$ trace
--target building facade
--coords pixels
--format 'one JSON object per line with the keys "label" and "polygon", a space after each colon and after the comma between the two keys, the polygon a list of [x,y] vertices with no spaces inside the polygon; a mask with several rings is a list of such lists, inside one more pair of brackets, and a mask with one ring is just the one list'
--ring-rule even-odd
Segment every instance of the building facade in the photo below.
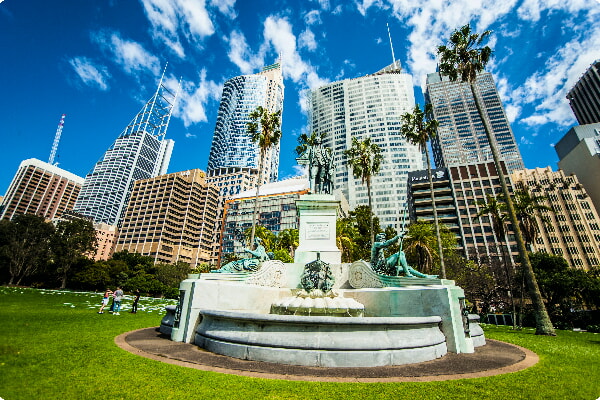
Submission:
{"label": "building facade", "polygon": [[116,226],[102,223],[94,223],[94,228],[96,232],[97,248],[93,258],[95,261],[106,260],[110,259],[113,255],[118,237],[118,230]]}
{"label": "building facade", "polygon": [[565,136],[558,141],[554,147],[559,157],[558,167],[568,175],[573,174],[577,175],[579,182],[583,185],[594,204],[597,212],[600,212],[600,181],[598,178],[600,174],[600,123],[575,126],[569,130]]}
{"label": "building facade", "polygon": [[[434,190],[439,222],[444,224],[457,236],[458,250],[468,259],[480,263],[487,263],[494,260],[500,261],[504,260],[514,266],[517,259],[517,249],[511,224],[506,224],[506,235],[496,232],[491,217],[487,214],[478,215],[488,202],[488,196],[501,201],[502,191],[498,173],[493,162],[470,164],[434,170]],[[411,220],[424,220],[433,222],[433,210],[426,170],[412,173],[409,179]],[[501,162],[505,175],[508,171],[505,165]],[[512,192],[512,184],[508,178],[509,191]]]}
{"label": "building facade", "polygon": [[[527,189],[533,196],[540,196],[540,204],[549,207],[552,211],[536,211],[536,217],[539,229],[538,236],[532,246],[534,251],[563,256],[572,267],[588,270],[592,267],[600,265],[600,220],[591,200],[585,189],[578,180],[576,175],[567,175],[562,171],[553,171],[549,167],[518,171],[512,174],[516,189],[521,190]],[[542,217],[548,220],[545,224]]]}
{"label": "building facade", "polygon": [[33,214],[49,219],[58,218],[66,211],[72,210],[78,195],[84,182],[84,179],[58,167],[36,159],[27,159],[21,163],[0,205],[0,219],[11,219],[17,214]]}
{"label": "building facade", "polygon": [[204,171],[194,169],[136,181],[125,213],[115,249],[116,252],[125,250],[152,257],[156,262],[169,263],[184,262],[189,264],[192,268],[201,263],[211,262],[213,232],[217,210],[218,188],[206,183]]}
{"label": "building facade", "polygon": [[95,222],[119,226],[135,181],[154,177],[167,172],[174,142],[165,137],[176,95],[164,86],[162,78],[156,93],[145,105],[88,174],[76,202],[74,211],[93,218]]}
{"label": "building facade", "polygon": [[569,101],[571,107],[580,125],[596,123],[600,123],[600,59],[594,62],[568,93],[566,97]]}
{"label": "building facade", "polygon": [[[438,72],[427,75],[427,83],[426,100],[432,104],[435,119],[440,123],[436,137],[431,142],[436,167],[451,167],[461,165],[474,164],[493,160],[488,140],[486,136],[483,123],[476,107],[475,101],[468,83],[456,82],[450,82],[447,77],[442,78]],[[486,72],[478,75],[475,85],[483,100],[483,109],[492,129],[492,134],[495,139],[500,157],[504,161],[509,172],[525,168],[524,164],[519,150],[499,95],[491,74]]]}
{"label": "building facade", "polygon": [[[249,116],[259,105],[271,112],[283,111],[284,88],[281,67],[279,63],[264,67],[258,74],[237,76],[226,81],[224,85],[214,133],[208,160],[207,172],[211,177],[215,175],[214,171],[240,168],[257,171],[259,167],[259,149],[257,144],[253,143],[249,134],[247,125],[251,120]],[[263,183],[277,181],[279,161],[279,143],[266,153],[264,162]],[[232,185],[237,193],[245,189]],[[231,195],[236,193],[227,193]]]}
{"label": "building facade", "polygon": [[407,176],[410,171],[424,169],[426,164],[423,154],[418,147],[407,142],[401,134],[401,117],[404,113],[411,112],[415,106],[412,77],[403,71],[397,60],[395,63],[371,75],[330,83],[312,91],[310,95],[309,131],[324,136],[323,145],[331,149],[335,167],[334,190],[340,190],[347,199],[351,208],[355,208],[360,205],[368,205],[367,187],[359,179],[355,179],[343,151],[351,148],[353,138],[360,140],[370,137],[372,142],[380,146],[384,159],[379,174],[372,177],[372,187],[373,211],[384,228],[390,225],[400,228],[406,205],[406,188]]}

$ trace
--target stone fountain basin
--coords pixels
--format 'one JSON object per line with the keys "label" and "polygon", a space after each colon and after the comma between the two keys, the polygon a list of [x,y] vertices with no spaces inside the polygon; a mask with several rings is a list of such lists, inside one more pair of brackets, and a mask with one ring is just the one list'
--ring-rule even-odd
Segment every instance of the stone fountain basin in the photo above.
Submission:
{"label": "stone fountain basin", "polygon": [[408,364],[432,360],[443,356],[448,352],[444,335],[440,329],[441,318],[437,316],[423,317],[346,317],[280,315],[214,310],[200,310],[201,322],[197,327],[194,343],[211,352],[241,359],[295,365],[333,367],[367,367]]}

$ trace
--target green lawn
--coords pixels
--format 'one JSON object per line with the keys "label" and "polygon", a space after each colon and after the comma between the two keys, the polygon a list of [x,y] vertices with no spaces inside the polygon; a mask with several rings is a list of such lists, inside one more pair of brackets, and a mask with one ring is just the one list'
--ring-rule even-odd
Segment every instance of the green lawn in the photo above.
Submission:
{"label": "green lawn", "polygon": [[470,399],[597,399],[600,395],[600,334],[559,331],[557,337],[536,337],[531,330],[514,332],[505,327],[485,326],[487,337],[517,344],[532,350],[540,356],[540,362],[532,368],[515,373],[485,378],[423,383],[322,383],[267,380],[200,371],[153,361],[126,352],[115,345],[114,339],[118,334],[140,328],[157,326],[163,314],[164,301],[142,298],[137,315],[128,313],[130,301],[126,300],[120,316],[96,313],[101,294],[80,293],[0,287],[0,396],[3,400],[24,399],[216,399],[347,399],[351,398]]}

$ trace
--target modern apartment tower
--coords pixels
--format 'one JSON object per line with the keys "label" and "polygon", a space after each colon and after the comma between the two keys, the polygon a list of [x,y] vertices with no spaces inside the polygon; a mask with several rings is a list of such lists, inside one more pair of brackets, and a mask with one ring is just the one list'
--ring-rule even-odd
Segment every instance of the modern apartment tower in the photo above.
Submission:
{"label": "modern apartment tower", "polygon": [[580,125],[596,123],[600,123],[600,59],[594,61],[587,71],[583,75],[569,92],[566,96],[575,115]]}
{"label": "modern apartment tower", "polygon": [[166,88],[163,82],[164,72],[156,92],[129,124],[87,176],[75,205],[74,211],[93,218],[94,222],[112,225],[118,225],[126,207],[135,180],[151,178],[166,173],[174,144],[172,140],[165,138],[172,111],[177,94]]}
{"label": "modern apartment tower", "polygon": [[[278,63],[265,67],[258,74],[237,76],[226,81],[224,85],[212,143],[209,155],[207,171],[209,176],[228,174],[234,169],[252,170],[255,174],[259,167],[259,149],[257,144],[253,143],[248,132],[247,124],[251,121],[249,116],[259,105],[271,112],[283,111],[284,88],[281,67]],[[279,145],[272,147],[264,159],[263,183],[277,181],[279,160]],[[246,189],[238,185],[228,185],[228,192],[221,195],[230,196]]]}
{"label": "modern apartment tower", "polygon": [[[493,160],[488,140],[486,136],[482,120],[477,110],[474,98],[468,83],[452,82],[438,73],[432,73],[427,76],[427,82],[426,100],[432,104],[435,119],[439,122],[438,134],[432,141],[432,147],[436,168],[447,167],[485,162]],[[524,168],[524,164],[495,84],[491,74],[486,72],[478,74],[475,85],[483,100],[483,110],[493,130],[492,134],[495,139],[500,157],[505,163],[509,173]]]}
{"label": "modern apartment tower", "polygon": [[34,214],[49,219],[60,217],[65,211],[72,210],[83,183],[84,179],[54,165],[35,159],[28,159],[22,161],[1,203],[0,210],[0,219],[11,219],[17,214]]}
{"label": "modern apartment tower", "polygon": [[384,159],[379,174],[372,178],[373,211],[380,221],[382,228],[391,225],[399,228],[402,223],[407,195],[407,176],[410,171],[424,169],[426,164],[423,154],[417,146],[408,143],[401,135],[401,115],[412,110],[415,104],[412,79],[411,75],[403,72],[399,60],[373,74],[331,83],[312,91],[310,95],[309,131],[324,136],[323,145],[332,149],[335,167],[334,190],[340,190],[348,200],[351,208],[368,204],[367,189],[360,179],[355,179],[352,171],[348,166],[344,151],[351,147],[352,138],[363,140],[368,137],[381,148]]}
{"label": "modern apartment tower", "polygon": [[217,209],[218,190],[215,186],[207,184],[205,180],[205,173],[198,169],[189,170],[136,181],[124,216],[115,251],[128,251],[150,256],[157,262],[169,263],[186,262],[193,268],[199,264],[211,261],[213,233]]}

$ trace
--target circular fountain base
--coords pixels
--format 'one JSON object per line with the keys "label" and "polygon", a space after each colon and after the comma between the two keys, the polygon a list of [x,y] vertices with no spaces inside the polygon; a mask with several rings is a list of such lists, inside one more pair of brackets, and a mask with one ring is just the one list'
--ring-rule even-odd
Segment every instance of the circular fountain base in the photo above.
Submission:
{"label": "circular fountain base", "polygon": [[333,367],[370,367],[408,364],[432,360],[444,356],[447,352],[445,337],[439,327],[441,317],[365,317],[349,318],[312,316],[257,314],[226,311],[201,310],[202,321],[196,329],[195,344],[211,352],[241,359],[295,365]]}

